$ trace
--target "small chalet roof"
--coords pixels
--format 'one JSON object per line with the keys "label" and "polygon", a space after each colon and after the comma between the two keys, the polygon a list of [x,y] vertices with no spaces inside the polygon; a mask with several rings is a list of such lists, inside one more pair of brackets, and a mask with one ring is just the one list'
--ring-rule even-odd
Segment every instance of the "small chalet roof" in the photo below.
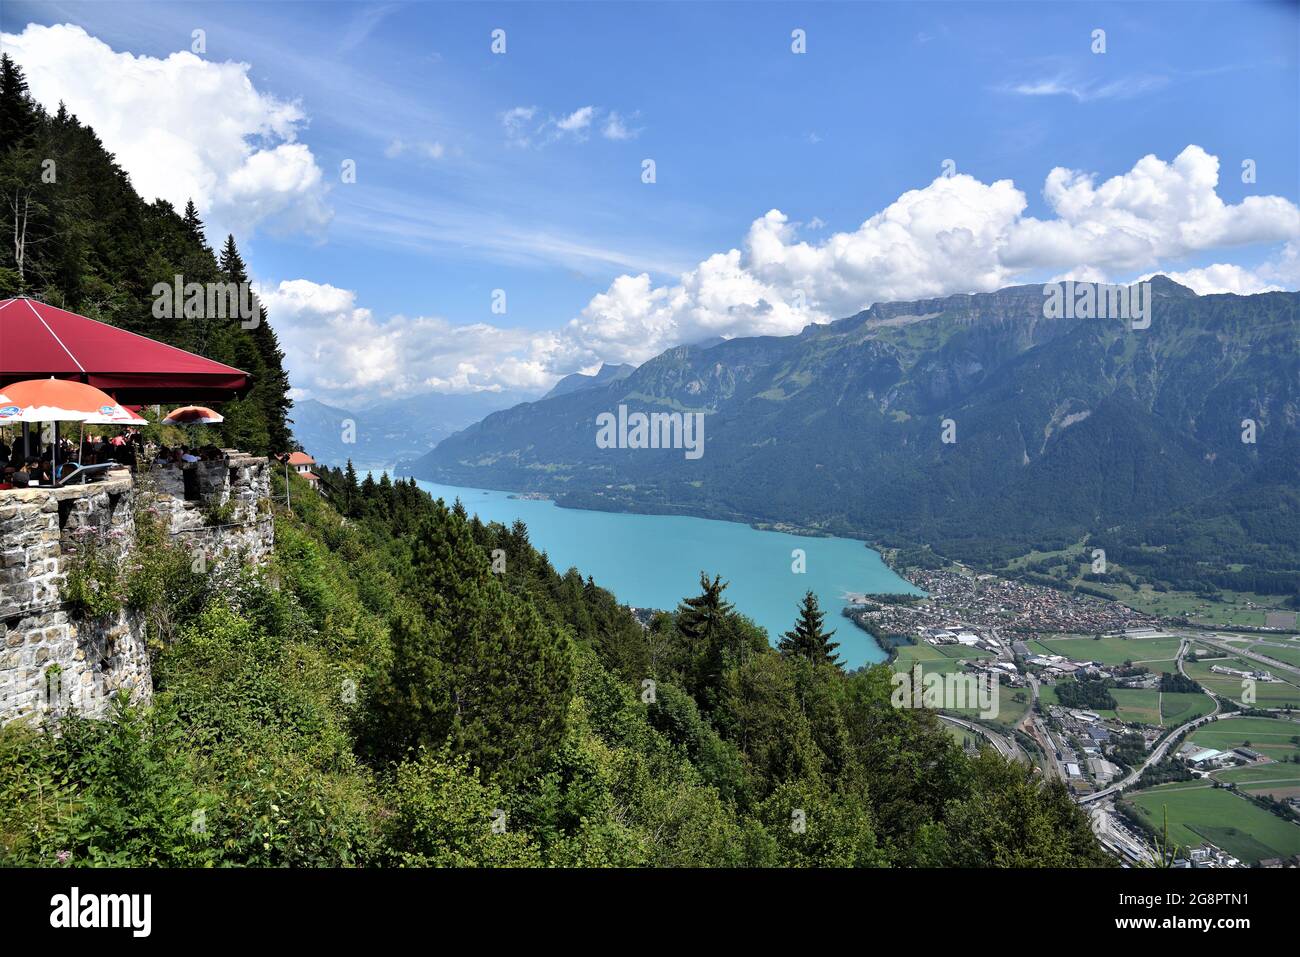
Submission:
{"label": "small chalet roof", "polygon": [[50,377],[84,382],[103,390],[123,404],[150,404],[184,400],[228,400],[244,394],[251,385],[249,373],[163,343],[29,298],[0,299],[0,387],[17,381]]}
{"label": "small chalet roof", "polygon": [[288,462],[291,466],[312,465],[316,464],[314,458],[305,452],[298,451],[294,451],[289,454]]}

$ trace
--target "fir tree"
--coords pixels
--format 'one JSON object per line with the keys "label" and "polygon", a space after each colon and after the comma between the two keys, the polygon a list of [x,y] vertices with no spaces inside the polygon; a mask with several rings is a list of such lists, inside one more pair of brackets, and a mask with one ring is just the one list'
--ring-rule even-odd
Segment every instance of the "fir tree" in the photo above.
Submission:
{"label": "fir tree", "polygon": [[30,97],[27,83],[21,70],[8,54],[0,54],[0,140],[8,147],[17,145],[35,130],[37,124],[36,109]]}
{"label": "fir tree", "polygon": [[734,607],[721,596],[729,584],[716,575],[711,580],[705,572],[700,573],[701,594],[684,600],[677,608],[677,629],[686,640],[689,652],[694,659],[691,678],[692,690],[707,707],[712,705],[728,665],[728,651],[732,643],[729,617]]}
{"label": "fir tree", "polygon": [[183,221],[186,229],[194,243],[204,249],[208,249],[204,231],[204,226],[194,202],[191,198],[186,205],[183,216]]}
{"label": "fir tree", "polygon": [[360,494],[355,468],[349,457],[344,471],[342,512],[349,517],[355,517],[357,513]]}
{"label": "fir tree", "polygon": [[834,652],[840,643],[829,641],[835,630],[827,632],[823,628],[824,614],[813,591],[808,590],[800,604],[799,615],[793,630],[784,633],[778,644],[779,651],[786,657],[800,657],[818,663],[840,664],[839,657]]}

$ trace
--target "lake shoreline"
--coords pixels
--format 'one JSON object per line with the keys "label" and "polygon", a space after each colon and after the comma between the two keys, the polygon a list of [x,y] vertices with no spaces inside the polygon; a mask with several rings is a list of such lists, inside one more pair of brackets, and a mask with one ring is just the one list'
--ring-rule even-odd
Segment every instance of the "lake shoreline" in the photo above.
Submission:
{"label": "lake shoreline", "polygon": [[[621,603],[634,607],[673,608],[684,598],[697,592],[699,572],[717,573],[732,584],[728,596],[738,610],[764,629],[773,643],[793,625],[805,590],[814,590],[827,613],[838,617],[852,593],[920,594],[915,585],[895,573],[865,540],[831,535],[823,531],[807,534],[678,510],[590,508],[516,490],[453,486],[416,479],[418,486],[450,505],[455,499],[486,523],[523,521],[535,546],[546,552],[559,572],[573,567],[611,591]],[[855,625],[843,634],[842,652],[848,669],[884,662],[887,653],[868,631]]]}

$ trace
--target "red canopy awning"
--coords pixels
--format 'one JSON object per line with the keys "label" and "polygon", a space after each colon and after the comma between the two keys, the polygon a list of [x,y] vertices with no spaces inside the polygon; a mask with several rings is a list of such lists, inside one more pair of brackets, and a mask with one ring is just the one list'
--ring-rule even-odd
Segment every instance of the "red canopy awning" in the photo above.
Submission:
{"label": "red canopy awning", "polygon": [[163,343],[29,298],[0,300],[0,388],[14,381],[51,377],[84,381],[112,395],[119,403],[149,404],[189,400],[222,400],[240,396],[250,387],[250,376],[243,371]]}

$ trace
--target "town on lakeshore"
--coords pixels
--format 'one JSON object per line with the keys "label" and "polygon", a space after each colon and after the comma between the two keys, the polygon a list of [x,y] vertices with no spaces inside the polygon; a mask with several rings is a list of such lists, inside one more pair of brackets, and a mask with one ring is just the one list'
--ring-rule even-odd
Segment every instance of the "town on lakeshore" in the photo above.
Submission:
{"label": "town on lakeshore", "polygon": [[[1214,615],[1209,605],[1178,615],[1155,615],[1103,597],[1004,577],[952,563],[940,568],[898,568],[926,597],[850,594],[844,614],[886,648],[895,672],[966,676],[999,683],[997,717],[982,716],[974,701],[946,702],[939,715],[970,752],[989,745],[1006,757],[1031,763],[1039,775],[1061,781],[1089,814],[1099,842],[1125,866],[1224,867],[1300,867],[1300,641],[1294,613],[1245,604],[1259,624],[1216,627],[1199,614]],[[1228,616],[1244,617],[1236,605]]]}

